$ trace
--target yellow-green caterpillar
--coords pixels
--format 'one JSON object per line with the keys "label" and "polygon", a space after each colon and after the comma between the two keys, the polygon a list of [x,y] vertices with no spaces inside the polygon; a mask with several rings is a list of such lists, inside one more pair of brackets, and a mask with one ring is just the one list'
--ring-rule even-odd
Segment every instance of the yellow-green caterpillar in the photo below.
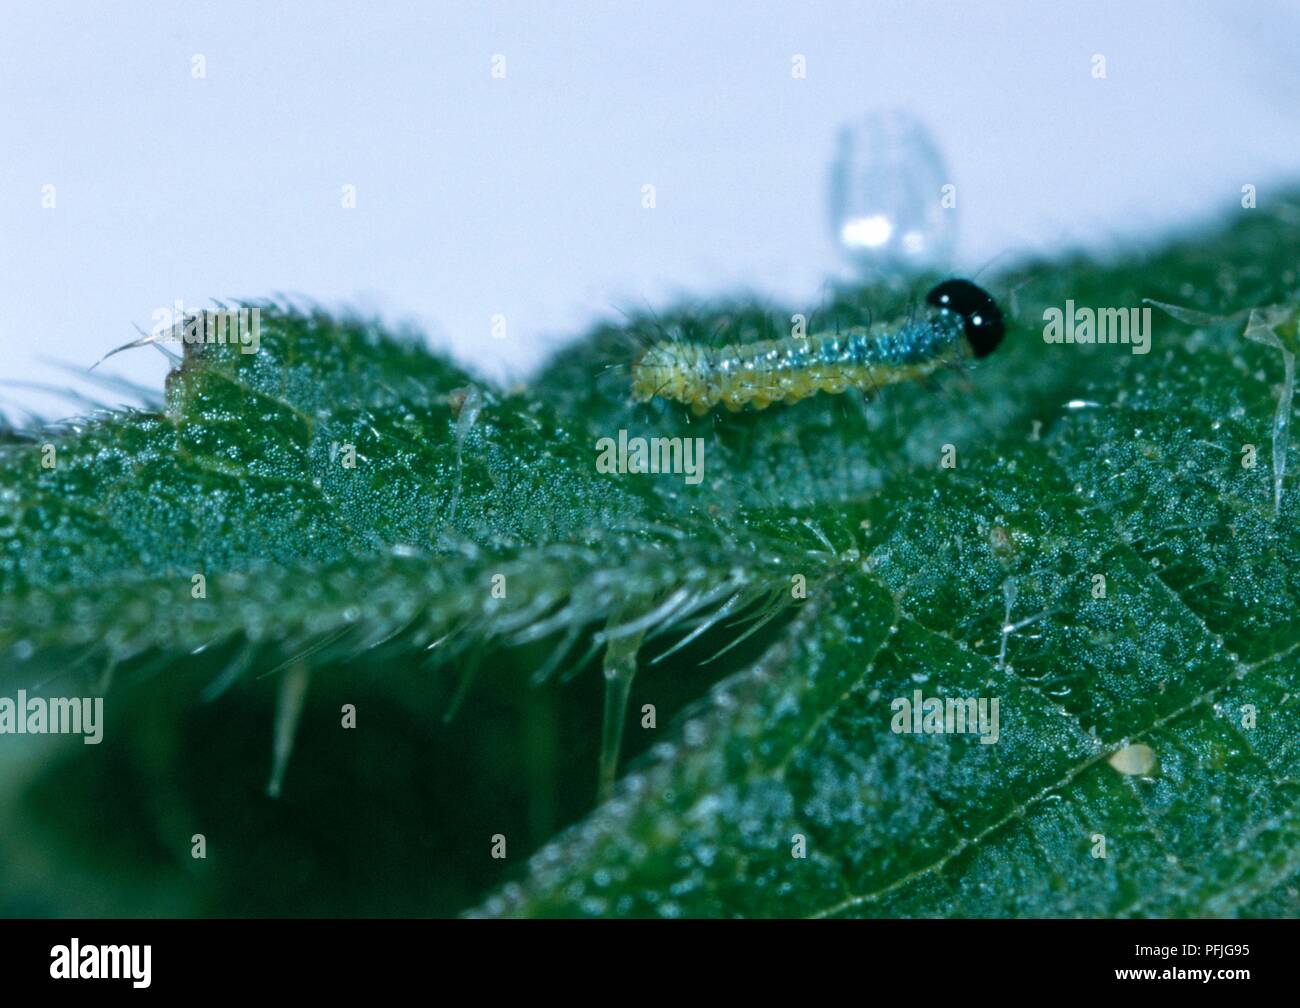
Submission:
{"label": "yellow-green caterpillar", "polygon": [[862,329],[722,347],[663,341],[648,348],[632,365],[632,395],[638,402],[658,397],[683,403],[699,415],[720,404],[735,412],[749,405],[760,410],[775,402],[792,403],[820,392],[837,394],[852,386],[867,389],[923,377],[964,357],[987,357],[1004,338],[1003,316],[992,296],[967,280],[948,280],[934,287],[925,298],[930,309],[924,317],[881,332]]}

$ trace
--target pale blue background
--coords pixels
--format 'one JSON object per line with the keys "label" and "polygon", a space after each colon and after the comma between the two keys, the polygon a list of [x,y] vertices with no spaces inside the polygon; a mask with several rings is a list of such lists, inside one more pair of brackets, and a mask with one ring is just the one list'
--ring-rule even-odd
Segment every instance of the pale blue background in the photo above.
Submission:
{"label": "pale blue background", "polygon": [[[520,376],[593,319],[685,294],[704,296],[744,287],[772,298],[814,301],[839,262],[826,228],[825,179],[840,123],[882,106],[905,106],[929,123],[959,187],[958,264],[974,270],[998,255],[1081,244],[1101,251],[1238,204],[1242,183],[1259,185],[1261,202],[1300,169],[1300,16],[1294,3],[910,3],[619,3],[345,4],[6,3],[0,34],[0,378],[70,383],[45,357],[88,364],[168,304],[292,292],[410,322],[489,376]],[[109,368],[157,385],[166,367],[148,348],[114,358]],[[34,392],[0,388],[0,399],[64,415],[72,406]],[[57,185],[58,209],[40,209],[41,184]],[[358,209],[339,207],[342,184],[358,186]],[[641,209],[640,186],[657,185],[658,209]],[[1091,55],[1107,56],[1108,80],[1091,79]],[[207,79],[190,78],[191,54],[207,56]],[[492,54],[507,56],[507,80],[490,78]],[[490,338],[490,317],[506,315],[508,339]],[[808,79],[791,79],[793,53],[807,56]]]}

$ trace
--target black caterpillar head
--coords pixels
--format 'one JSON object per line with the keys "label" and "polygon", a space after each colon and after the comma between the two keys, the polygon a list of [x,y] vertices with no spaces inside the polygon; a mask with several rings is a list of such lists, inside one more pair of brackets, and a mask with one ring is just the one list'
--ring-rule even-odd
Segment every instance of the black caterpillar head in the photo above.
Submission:
{"label": "black caterpillar head", "polygon": [[1005,332],[1003,315],[992,297],[984,290],[970,281],[956,279],[940,283],[929,292],[926,298],[927,303],[935,307],[948,309],[960,315],[964,321],[965,334],[975,357],[982,358],[992,353],[1003,339]]}

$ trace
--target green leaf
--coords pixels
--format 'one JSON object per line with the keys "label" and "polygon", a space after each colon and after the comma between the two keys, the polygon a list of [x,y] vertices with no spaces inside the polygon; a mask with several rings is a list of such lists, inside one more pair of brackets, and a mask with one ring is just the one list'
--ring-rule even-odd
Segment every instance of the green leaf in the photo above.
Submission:
{"label": "green leaf", "polygon": [[[544,915],[1274,915],[1300,911],[1299,584],[1295,447],[1288,440],[1300,207],[1291,203],[1105,266],[1079,259],[1031,264],[986,281],[1010,316],[1007,343],[986,363],[921,384],[700,418],[661,402],[629,403],[627,365],[639,346],[667,335],[738,343],[781,336],[790,314],[742,304],[683,310],[602,329],[558,357],[527,390],[505,393],[369,323],[262,304],[261,348],[188,347],[160,410],[120,413],[5,437],[0,450],[0,687],[66,696],[113,682],[106,742],[36,764],[0,737],[0,852],[21,865],[0,886],[50,912],[474,913]],[[1138,307],[1145,298],[1178,308],[1154,311],[1151,353],[1043,342],[1047,306]],[[705,480],[598,473],[595,442],[619,434],[703,438]],[[896,732],[896,700],[997,699],[995,734]],[[810,319],[813,329],[905,314],[924,278],[907,288],[840,291]],[[90,852],[58,799],[83,810],[123,807],[153,848]],[[231,854],[223,881],[194,871],[188,837],[207,828]],[[330,810],[340,782],[388,795],[355,825]],[[109,877],[101,905],[44,888],[79,873]],[[340,863],[365,882],[327,898],[303,888]],[[357,729],[341,743],[337,709],[361,690]],[[635,753],[607,800],[592,802],[617,765],[619,740]],[[603,651],[610,698],[604,726],[591,657]],[[291,826],[260,793],[269,772],[280,802],[299,802]],[[284,858],[304,867],[300,882],[270,882]],[[401,884],[367,875],[376,860],[401,866]],[[488,837],[509,834],[509,859],[490,859]],[[39,858],[40,837],[53,837],[60,859]],[[641,727],[645,702],[660,708],[655,728]]]}

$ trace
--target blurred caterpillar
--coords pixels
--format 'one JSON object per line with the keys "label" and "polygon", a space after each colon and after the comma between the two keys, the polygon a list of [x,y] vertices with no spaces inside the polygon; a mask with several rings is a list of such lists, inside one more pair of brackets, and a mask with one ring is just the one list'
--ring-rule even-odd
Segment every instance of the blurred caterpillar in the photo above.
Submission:
{"label": "blurred caterpillar", "polygon": [[775,402],[793,403],[822,391],[837,395],[850,387],[873,389],[886,384],[918,379],[967,357],[982,358],[993,352],[1004,337],[1003,315],[991,295],[967,280],[949,280],[935,286],[926,296],[926,315],[884,331],[860,329],[721,347],[679,342],[658,342],[646,350],[632,365],[632,398],[642,402],[658,397],[683,403],[699,415],[720,404],[735,412],[748,405],[760,410]]}

